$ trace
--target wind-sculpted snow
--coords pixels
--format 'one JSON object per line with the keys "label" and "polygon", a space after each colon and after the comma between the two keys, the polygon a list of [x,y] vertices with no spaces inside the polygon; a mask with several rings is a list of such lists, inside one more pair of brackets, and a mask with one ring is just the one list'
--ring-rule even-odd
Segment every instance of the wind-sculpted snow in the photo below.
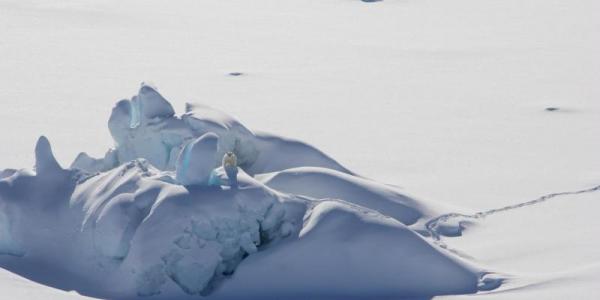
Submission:
{"label": "wind-sculpted snow", "polygon": [[301,168],[295,168],[259,176],[267,186],[283,192],[304,195],[317,199],[328,198],[343,199],[354,204],[375,209],[383,214],[388,215],[405,224],[410,225],[415,223],[431,210],[417,201],[398,192],[395,188],[363,178],[357,177],[337,171],[325,168],[305,167]]}
{"label": "wind-sculpted snow", "polygon": [[197,184],[208,185],[211,174],[215,166],[215,161],[218,161],[218,145],[219,137],[213,133],[207,133],[186,145],[181,152],[177,160],[176,173],[176,180],[183,185],[190,185]]}
{"label": "wind-sculpted snow", "polygon": [[[243,258],[258,251],[259,246],[287,236],[298,229],[302,221],[303,209],[299,200],[287,200],[241,172],[239,177],[240,187],[234,190],[217,187],[187,186],[173,183],[172,175],[164,174],[142,158],[122,165],[109,171],[93,175],[59,169],[54,172],[66,172],[72,175],[45,183],[45,175],[29,174],[3,180],[0,192],[3,206],[0,220],[2,227],[0,249],[2,254],[24,256],[20,259],[25,264],[43,261],[51,268],[85,277],[88,281],[112,287],[101,291],[94,287],[80,286],[81,292],[96,296],[114,298],[163,294],[181,296],[188,294],[206,294],[223,278],[232,273]],[[15,270],[34,278],[42,275],[33,270],[24,271],[17,266]],[[74,278],[65,275],[55,286],[62,288]],[[15,192],[9,185],[35,186],[41,190],[23,188]],[[52,189],[58,191],[56,197],[48,193]],[[44,205],[48,198],[53,201],[51,206]],[[32,205],[25,205],[24,200],[30,200]]]}
{"label": "wind-sculpted snow", "polygon": [[401,193],[398,188],[357,176],[317,149],[302,142],[250,131],[234,118],[205,106],[188,105],[183,117],[176,116],[170,104],[151,86],[144,84],[133,100],[122,100],[114,107],[108,124],[116,146],[102,158],[93,158],[82,152],[68,169],[63,169],[55,159],[48,140],[41,136],[35,148],[35,170],[4,170],[0,174],[0,266],[41,283],[95,297],[117,299],[144,297],[171,299],[203,296],[221,299],[316,298],[430,297],[441,294],[473,293],[477,290],[480,270],[466,265],[424,238],[426,219],[442,213],[436,205],[414,199]]}
{"label": "wind-sculpted snow", "polygon": [[[222,157],[225,153],[230,151],[236,154],[239,166],[243,168],[250,174],[271,172],[288,168],[304,166],[326,167],[348,173],[349,171],[329,157],[313,147],[301,142],[264,134],[255,134],[234,118],[222,112],[203,105],[187,104],[185,113],[180,117],[174,116],[169,105],[162,102],[164,98],[152,87],[143,83],[139,93],[130,100],[120,100],[113,109],[108,124],[109,129],[115,141],[116,147],[115,152],[117,165],[138,158],[144,158],[161,170],[174,170],[177,159],[182,148],[191,140],[207,133],[217,134],[219,138],[218,156]],[[89,171],[101,170],[113,165],[113,152],[109,150],[105,158],[108,162],[93,161],[85,156],[78,159],[74,165]]]}
{"label": "wind-sculpted snow", "polygon": [[[385,217],[376,212],[348,204],[341,201],[324,199],[307,212],[305,223],[298,238],[276,248],[268,249],[250,258],[241,266],[236,274],[237,280],[225,283],[222,289],[216,293],[218,299],[242,298],[248,291],[258,299],[352,299],[360,294],[362,299],[386,299],[400,296],[414,298],[442,294],[455,294],[477,292],[477,274],[473,270],[461,265],[451,258],[442,254],[417,234],[393,218]],[[283,272],[273,272],[273,265]]]}
{"label": "wind-sculpted snow", "polygon": [[182,117],[182,119],[196,135],[201,135],[208,132],[213,132],[219,136],[219,157],[223,157],[226,152],[231,151],[236,153],[238,160],[238,165],[246,168],[254,164],[257,158],[258,153],[255,134],[245,127],[236,119],[224,113],[203,105],[193,104],[186,104],[186,112]]}

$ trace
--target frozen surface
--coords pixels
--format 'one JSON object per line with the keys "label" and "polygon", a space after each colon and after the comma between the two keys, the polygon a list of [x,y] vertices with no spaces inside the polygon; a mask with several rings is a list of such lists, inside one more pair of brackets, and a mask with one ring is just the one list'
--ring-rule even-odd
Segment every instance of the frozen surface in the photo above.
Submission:
{"label": "frozen surface", "polygon": [[14,299],[47,300],[45,299],[68,300],[77,300],[94,299],[88,297],[82,296],[74,292],[67,292],[45,286],[31,281],[9,272],[3,269],[0,269],[0,284],[2,287],[2,295],[7,298]]}
{"label": "frozen surface", "polygon": [[500,269],[510,275],[505,285],[499,290],[474,297],[476,299],[512,299],[571,298],[594,299],[600,297],[600,290],[595,283],[600,277],[600,269],[598,263],[600,256],[594,236],[598,233],[598,229],[590,226],[590,220],[596,219],[596,213],[600,207],[600,188],[596,192],[573,195],[558,196],[533,205],[491,214],[467,226],[464,237],[443,239],[448,246],[468,254],[472,260]]}
{"label": "frozen surface", "polygon": [[475,292],[477,289],[478,275],[467,268],[458,267],[453,259],[439,254],[438,249],[433,248],[417,234],[393,219],[384,219],[371,212],[358,210],[347,204],[334,201],[325,201],[318,204],[310,211],[310,215],[296,240],[277,248],[268,249],[248,259],[234,275],[235,280],[225,283],[223,288],[214,295],[223,299],[242,298],[249,292],[261,299],[380,299],[392,297],[426,297],[438,294]]}
{"label": "frozen surface", "polygon": [[[314,147],[302,142],[264,134],[256,135],[226,114],[206,107],[193,113],[189,104],[182,118],[169,112],[170,105],[155,88],[143,84],[134,101],[156,100],[138,110],[125,108],[126,99],[118,102],[109,118],[109,128],[115,140],[115,148],[110,148],[104,158],[93,158],[83,152],[68,168],[61,168],[46,137],[40,137],[35,147],[35,169],[3,170],[0,182],[0,266],[45,285],[94,297],[116,299],[156,298],[161,299],[182,299],[200,296],[219,299],[274,299],[337,298],[408,297],[429,298],[435,295],[464,294],[478,292],[484,269],[465,262],[432,242],[426,224],[427,219],[445,212],[444,207],[402,194],[399,188],[357,176]],[[154,148],[167,143],[170,148],[161,161]],[[153,107],[153,114],[144,114],[144,107]],[[129,120],[135,120],[135,126],[125,126]],[[169,162],[175,158],[174,170]],[[123,160],[134,154],[134,160]]]}
{"label": "frozen surface", "polygon": [[[172,110],[185,115],[185,103],[198,101],[238,117],[247,127],[275,132],[276,137],[250,130],[257,138],[246,156],[257,160],[261,169],[246,169],[252,175],[277,172],[284,169],[320,166],[350,174],[348,169],[369,179],[402,186],[394,191],[418,196],[428,209],[417,211],[425,217],[409,227],[416,230],[433,215],[453,212],[468,213],[497,208],[535,198],[546,193],[590,188],[600,183],[600,101],[600,36],[599,2],[591,0],[559,1],[528,0],[524,1],[429,0],[419,1],[312,1],[268,0],[252,3],[245,1],[164,1],[68,0],[62,1],[0,0],[0,140],[0,170],[0,178],[7,183],[12,175],[26,176],[34,171],[17,169],[36,166],[32,148],[41,133],[51,139],[59,165],[65,168],[78,157],[72,166],[93,173],[104,172],[140,156],[159,168],[174,171],[179,148],[168,149],[163,143],[180,144],[172,135],[156,136],[153,129],[181,132],[183,121],[169,121]],[[569,210],[578,215],[594,212],[587,206],[571,200],[563,205],[531,206],[537,213],[516,216],[517,212],[491,216],[470,227],[472,220],[453,219],[435,229],[453,239],[442,237],[442,241],[479,265],[483,264],[512,278],[503,285],[508,291],[482,295],[493,299],[570,298],[597,299],[597,258],[587,252],[597,248],[598,218],[560,218]],[[136,134],[113,137],[106,129],[106,121],[116,100],[141,93],[136,87],[142,79],[155,81],[173,106],[152,100],[152,114],[142,114],[143,108],[123,100],[118,113],[133,111],[133,118],[118,119],[114,127],[128,134],[136,127]],[[279,136],[291,137],[310,142],[337,160],[329,160],[313,151],[291,162],[274,155],[254,156],[262,139],[290,153],[295,142]],[[169,286],[172,279],[161,275],[162,266],[152,266],[140,277],[151,294],[162,281]],[[400,217],[401,198],[391,197],[393,203],[376,204],[383,215]],[[19,250],[24,245],[15,242],[17,222],[13,221],[0,230],[0,236],[11,236],[10,248]],[[505,235],[500,242],[490,237],[514,224],[534,232]],[[124,253],[118,240],[99,250],[108,253]],[[111,216],[118,225],[127,222],[113,206]],[[162,183],[174,182],[173,173],[155,176]],[[337,195],[342,192],[332,188],[318,193]],[[299,188],[288,182],[279,182],[287,189]],[[553,248],[544,246],[547,241],[564,246]],[[203,112],[207,122],[216,114]],[[46,190],[39,195],[56,193],[60,191]],[[115,151],[121,145],[132,151]],[[43,237],[49,233],[42,228],[38,233]],[[390,195],[387,188],[376,195]],[[34,184],[19,183],[27,189]]]}
{"label": "frozen surface", "polygon": [[289,169],[272,174],[267,174],[259,176],[267,186],[285,192],[309,196],[315,198],[330,198],[341,199],[359,205],[373,208],[400,221],[405,224],[412,225],[422,218],[431,216],[436,213],[414,199],[400,193],[397,187],[389,186],[366,179],[325,168],[304,167]]}

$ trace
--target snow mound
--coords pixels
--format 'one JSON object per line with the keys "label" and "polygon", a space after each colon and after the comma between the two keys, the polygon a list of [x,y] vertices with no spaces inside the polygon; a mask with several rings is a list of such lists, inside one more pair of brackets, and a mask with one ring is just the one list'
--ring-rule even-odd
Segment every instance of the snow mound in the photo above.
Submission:
{"label": "snow mound", "polygon": [[424,220],[441,212],[437,206],[404,195],[396,188],[357,176],[317,149],[302,142],[264,134],[256,134],[228,115],[205,106],[189,105],[181,118],[175,115],[171,106],[153,87],[143,84],[138,94],[130,100],[119,101],[113,109],[108,125],[116,146],[108,151],[104,158],[93,158],[84,153],[80,154],[68,169],[63,169],[55,159],[48,140],[41,136],[35,148],[36,170],[7,170],[0,172],[0,266],[44,284],[94,297],[117,299],[153,298],[174,299],[202,296],[224,299],[357,297],[367,299],[375,297],[429,297],[434,295],[471,293],[477,290],[479,272],[422,237]]}
{"label": "snow mound", "polygon": [[284,170],[280,172],[265,174],[257,177],[266,185],[274,189],[288,193],[303,195],[317,199],[328,198],[343,199],[354,204],[373,209],[390,216],[407,225],[413,224],[426,215],[431,214],[430,209],[424,206],[415,200],[398,192],[395,188],[363,178],[354,176],[331,169],[311,167],[301,167]]}
{"label": "snow mound", "polygon": [[238,269],[234,280],[225,283],[222,289],[216,294],[217,298],[243,298],[243,294],[249,292],[259,299],[347,299],[359,294],[365,299],[378,299],[395,297],[422,297],[427,295],[472,293],[477,291],[477,277],[472,270],[459,264],[436,249],[416,233],[394,219],[385,217],[375,212],[359,208],[340,201],[326,200],[319,203],[307,213],[305,224],[299,234],[299,238],[277,248],[269,249],[251,257]]}

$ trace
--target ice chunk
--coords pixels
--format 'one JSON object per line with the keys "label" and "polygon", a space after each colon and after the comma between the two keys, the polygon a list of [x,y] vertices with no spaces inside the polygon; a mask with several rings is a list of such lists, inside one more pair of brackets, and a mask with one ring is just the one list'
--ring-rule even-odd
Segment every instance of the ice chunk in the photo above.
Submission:
{"label": "ice chunk", "polygon": [[35,158],[36,156],[35,168],[38,175],[51,174],[63,170],[58,163],[53,155],[52,150],[50,144],[48,140],[45,136],[41,136],[38,140],[35,149]]}
{"label": "ice chunk", "polygon": [[109,203],[104,206],[95,223],[94,230],[94,246],[104,256],[115,259],[122,259],[128,254],[129,248],[129,242],[133,235],[137,226],[141,222],[143,217],[135,205],[135,194],[131,193],[124,193],[112,198]]}
{"label": "ice chunk", "polygon": [[113,111],[111,118],[113,123],[118,122],[118,129],[121,130],[127,128],[134,129],[155,119],[166,119],[172,117],[175,113],[173,108],[169,102],[159,93],[156,88],[146,83],[142,83],[141,87],[137,95],[133,96],[131,100],[123,100],[119,102]]}
{"label": "ice chunk", "polygon": [[150,177],[156,175],[158,171],[144,160],[136,160],[109,171],[98,174],[77,185],[71,196],[70,207],[74,212],[80,210],[83,215],[83,219],[79,225],[82,233],[89,234],[95,254],[114,260],[121,260],[127,256],[130,246],[130,240],[152,204],[156,201],[156,197],[164,183],[160,181],[151,180]]}
{"label": "ice chunk", "polygon": [[179,248],[184,249],[191,249],[192,245],[192,234],[189,232],[185,232],[182,236],[178,237],[174,242]]}
{"label": "ice chunk", "polygon": [[254,133],[248,129],[232,116],[220,111],[204,105],[194,104],[186,104],[186,112],[182,117],[183,121],[197,134],[201,135],[207,132],[215,132],[219,137],[219,156],[222,157],[227,152],[233,152],[237,157],[237,164],[242,168],[247,167],[254,163],[258,155],[258,150],[254,141]]}
{"label": "ice chunk", "polygon": [[218,168],[216,169],[215,169],[211,172],[208,183],[209,186],[219,186],[224,184],[224,183],[219,176],[218,170],[220,169]]}
{"label": "ice chunk", "polygon": [[159,93],[155,87],[147,83],[143,83],[140,89],[137,97],[137,101],[139,101],[139,115],[147,119],[162,118],[162,119],[172,117],[175,113],[173,108],[169,102]]}
{"label": "ice chunk", "polygon": [[246,253],[251,254],[257,252],[257,248],[256,245],[251,236],[250,233],[246,232],[240,236],[240,238],[239,242],[241,247]]}
{"label": "ice chunk", "polygon": [[122,163],[138,158],[144,158],[161,170],[174,170],[179,153],[186,142],[210,132],[219,135],[217,157],[222,157],[228,152],[234,153],[237,159],[237,165],[249,174],[253,174],[278,171],[294,167],[311,166],[330,168],[349,174],[353,174],[334,160],[315,148],[305,143],[267,134],[255,134],[234,117],[205,105],[186,104],[186,113],[179,117],[174,116],[173,108],[164,97],[157,92],[156,88],[143,83],[139,93],[130,100],[120,100],[113,109],[109,122],[109,129],[116,143],[117,162]]}
{"label": "ice chunk", "polygon": [[183,185],[208,185],[211,174],[216,165],[216,159],[218,148],[218,143],[219,137],[213,133],[207,133],[188,144],[187,144],[181,152],[177,161],[176,170],[176,180]]}
{"label": "ice chunk", "polygon": [[137,96],[134,96],[130,102],[129,101],[130,109],[129,124],[129,128],[133,129],[138,127],[141,123],[142,119],[141,113],[142,115],[142,104],[139,100]]}
{"label": "ice chunk", "polygon": [[161,294],[161,286],[165,284],[167,280],[163,265],[161,264],[156,264],[142,272],[136,278],[136,283],[137,295],[141,297],[145,297],[157,295]]}
{"label": "ice chunk", "polygon": [[118,102],[113,109],[108,124],[109,130],[116,144],[115,155],[117,163],[124,163],[137,158],[144,158],[162,170],[173,167],[173,162],[176,157],[172,155],[173,149],[177,149],[184,141],[192,136],[189,129],[182,120],[174,117],[174,111],[170,103],[157,92],[156,88],[143,83],[138,93],[130,100],[125,99]]}
{"label": "ice chunk", "polygon": [[163,257],[166,268],[167,274],[185,293],[192,295],[199,295],[206,289],[210,281],[213,277],[221,260],[221,258],[216,248],[206,247],[202,248],[194,248],[190,250],[180,250],[186,252],[191,252],[184,254],[175,250]]}
{"label": "ice chunk", "polygon": [[111,134],[117,146],[122,144],[127,138],[130,127],[131,112],[132,110],[130,100],[124,99],[117,102],[113,108],[108,122],[108,127]]}
{"label": "ice chunk", "polygon": [[119,164],[117,151],[116,150],[111,148],[105,154],[103,164],[103,170],[101,171],[105,171],[113,168],[118,166]]}
{"label": "ice chunk", "polygon": [[20,256],[24,255],[24,251],[18,242],[13,238],[11,219],[10,221],[9,216],[5,211],[6,208],[0,202],[0,255],[4,254],[5,255]]}
{"label": "ice chunk", "polygon": [[141,87],[137,95],[132,97],[131,101],[128,101],[129,108],[128,111],[128,126],[130,129],[134,129],[151,121],[155,121],[155,119],[166,119],[172,117],[175,113],[173,108],[169,102],[159,93],[156,88],[146,83],[142,83]]}
{"label": "ice chunk", "polygon": [[104,170],[104,160],[91,157],[86,152],[81,152],[76,158],[73,162],[70,167],[72,169],[78,169],[83,170],[90,173],[95,173]]}

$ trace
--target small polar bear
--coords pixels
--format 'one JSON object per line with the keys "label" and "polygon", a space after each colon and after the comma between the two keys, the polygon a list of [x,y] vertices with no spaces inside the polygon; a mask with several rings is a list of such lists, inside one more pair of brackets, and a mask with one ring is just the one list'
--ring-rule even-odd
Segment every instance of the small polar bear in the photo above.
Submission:
{"label": "small polar bear", "polygon": [[237,181],[237,175],[238,171],[237,164],[237,159],[236,155],[232,152],[227,152],[224,156],[222,161],[222,165],[226,173],[231,187],[236,187],[238,182]]}

